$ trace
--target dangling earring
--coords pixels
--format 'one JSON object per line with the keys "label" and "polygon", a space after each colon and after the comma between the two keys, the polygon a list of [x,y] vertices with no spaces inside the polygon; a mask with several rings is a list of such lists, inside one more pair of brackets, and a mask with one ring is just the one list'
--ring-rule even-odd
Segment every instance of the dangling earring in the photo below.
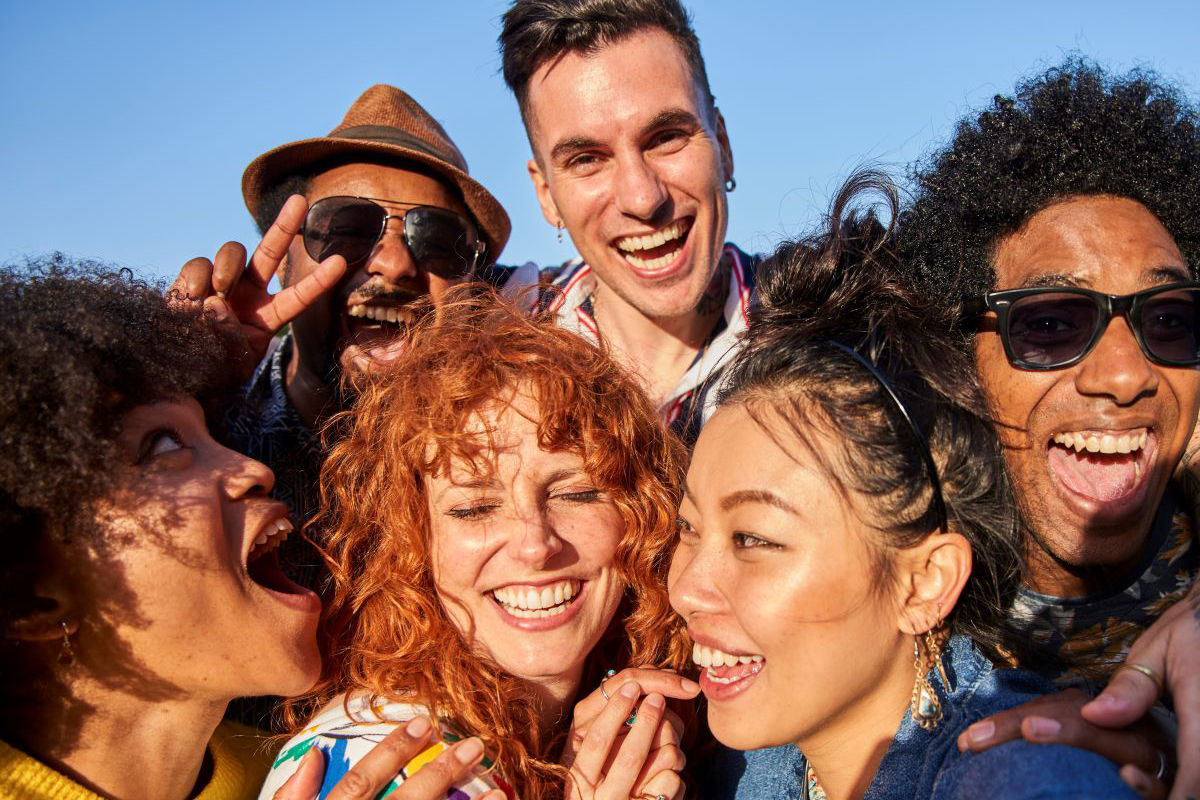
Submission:
{"label": "dangling earring", "polygon": [[724,186],[726,192],[728,193],[733,192],[736,188],[737,184],[736,179],[731,175],[730,177],[726,179]]}
{"label": "dangling earring", "polygon": [[68,626],[65,621],[60,621],[63,632],[62,646],[58,655],[57,661],[62,666],[68,668],[75,666],[76,662],[76,657],[70,642]]}
{"label": "dangling earring", "polygon": [[560,246],[563,242],[563,232],[562,225],[561,221],[556,222],[557,241]]}
{"label": "dangling earring", "polygon": [[920,643],[922,636],[914,635],[914,664],[916,676],[911,703],[911,710],[914,721],[924,730],[934,730],[943,718],[943,713],[937,691],[928,678],[929,671],[935,666],[944,684],[949,690],[949,680],[942,663],[942,637],[939,631],[935,633],[940,624],[924,634],[925,652],[922,658]]}

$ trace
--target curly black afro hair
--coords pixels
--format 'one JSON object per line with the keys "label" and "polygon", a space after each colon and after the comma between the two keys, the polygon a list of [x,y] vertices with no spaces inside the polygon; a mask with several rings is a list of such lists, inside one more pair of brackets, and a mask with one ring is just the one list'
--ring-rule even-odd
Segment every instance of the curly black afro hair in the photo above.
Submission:
{"label": "curly black afro hair", "polygon": [[118,476],[116,440],[123,415],[135,406],[171,398],[194,397],[210,404],[231,388],[228,355],[235,343],[197,312],[172,308],[159,289],[133,279],[131,273],[57,254],[22,265],[0,268],[0,544],[6,556],[0,570],[0,621],[31,601],[34,559],[43,537],[52,534],[67,537],[92,535],[90,512],[93,502],[113,489]]}
{"label": "curly black afro hair", "polygon": [[999,239],[1019,230],[1033,215],[1057,200],[1073,196],[1106,194],[1134,199],[1148,208],[1173,236],[1194,275],[1200,262],[1200,132],[1196,109],[1177,88],[1143,69],[1112,78],[1096,65],[1077,56],[1019,85],[1014,97],[997,96],[978,117],[961,121],[950,144],[913,168],[914,199],[900,218],[905,259],[930,294],[958,302],[996,288],[992,257]]}

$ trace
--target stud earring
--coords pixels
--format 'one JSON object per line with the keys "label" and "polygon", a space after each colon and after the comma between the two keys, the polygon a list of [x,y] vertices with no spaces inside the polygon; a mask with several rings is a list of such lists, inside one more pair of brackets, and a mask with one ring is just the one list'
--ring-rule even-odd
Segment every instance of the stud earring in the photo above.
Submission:
{"label": "stud earring", "polygon": [[732,176],[726,179],[724,186],[726,192],[728,193],[732,192],[736,189],[737,185],[736,179]]}
{"label": "stud earring", "polygon": [[934,730],[943,718],[943,713],[936,689],[928,678],[929,670],[936,668],[945,686],[949,690],[949,680],[942,663],[943,638],[939,625],[924,634],[924,655],[921,651],[921,635],[914,636],[914,665],[916,675],[911,702],[911,710],[914,721],[924,730]]}
{"label": "stud earring", "polygon": [[60,621],[63,632],[62,645],[57,660],[60,665],[67,668],[75,666],[76,662],[76,657],[69,638],[69,631],[65,621]]}

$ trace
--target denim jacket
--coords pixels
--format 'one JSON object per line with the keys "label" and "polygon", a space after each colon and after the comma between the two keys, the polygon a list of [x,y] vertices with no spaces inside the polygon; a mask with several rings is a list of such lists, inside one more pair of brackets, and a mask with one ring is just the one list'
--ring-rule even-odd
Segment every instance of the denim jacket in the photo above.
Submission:
{"label": "denim jacket", "polygon": [[[995,669],[967,637],[954,636],[943,657],[951,687],[944,686],[934,669],[929,675],[942,703],[944,718],[932,732],[919,728],[908,710],[863,800],[960,800],[1030,800],[1034,798],[1124,798],[1135,800],[1138,796],[1119,779],[1116,766],[1097,754],[1065,746],[1010,742],[980,753],[960,753],[955,742],[959,733],[979,719],[1055,690],[1048,681],[1023,670]],[[744,752],[721,749],[698,788],[702,800],[804,800],[806,759],[794,745]]]}

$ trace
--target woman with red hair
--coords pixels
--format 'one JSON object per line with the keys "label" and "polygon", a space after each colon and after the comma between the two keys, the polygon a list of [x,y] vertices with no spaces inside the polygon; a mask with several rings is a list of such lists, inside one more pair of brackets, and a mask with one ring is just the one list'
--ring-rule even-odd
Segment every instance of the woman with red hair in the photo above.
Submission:
{"label": "woman with red hair", "polygon": [[[450,797],[477,796],[490,783],[526,800],[562,796],[565,786],[576,797],[681,797],[678,720],[664,708],[666,697],[693,697],[699,687],[675,674],[625,668],[684,666],[688,653],[670,645],[677,622],[670,610],[665,581],[685,454],[662,426],[640,388],[603,352],[547,320],[530,318],[491,295],[463,294],[413,327],[407,351],[384,372],[365,381],[354,408],[336,420],[337,440],[322,473],[323,513],[312,523],[325,529],[334,592],[322,625],[326,657],[323,675],[313,692],[288,704],[290,722],[310,721],[283,750],[261,796],[269,797],[315,746],[325,753],[327,786],[385,731],[420,714],[433,713],[449,738],[468,733],[482,737],[495,770]],[[572,704],[589,691],[569,724]]]}

